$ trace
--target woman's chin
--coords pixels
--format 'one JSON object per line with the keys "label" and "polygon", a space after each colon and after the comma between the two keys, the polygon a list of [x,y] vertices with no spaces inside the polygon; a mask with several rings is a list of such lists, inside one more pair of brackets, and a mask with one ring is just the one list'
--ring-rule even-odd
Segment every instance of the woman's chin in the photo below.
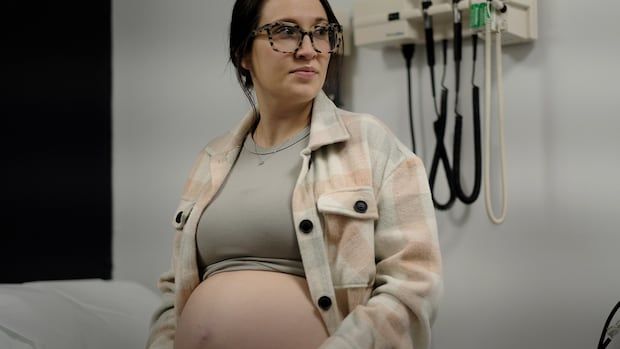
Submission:
{"label": "woman's chin", "polygon": [[318,94],[320,90],[320,86],[316,86],[315,84],[295,84],[286,89],[285,91],[287,98],[294,99],[302,100],[306,101],[314,99]]}

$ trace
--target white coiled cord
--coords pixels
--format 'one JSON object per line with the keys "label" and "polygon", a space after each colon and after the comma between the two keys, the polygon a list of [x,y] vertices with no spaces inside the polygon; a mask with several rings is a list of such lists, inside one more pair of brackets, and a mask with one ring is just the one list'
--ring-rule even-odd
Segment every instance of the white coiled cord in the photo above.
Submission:
{"label": "white coiled cord", "polygon": [[[499,24],[495,25],[497,32],[495,33],[496,39],[496,68],[498,95],[498,108],[500,152],[501,170],[501,180],[502,202],[501,214],[498,218],[493,210],[493,206],[491,198],[490,179],[490,166],[491,148],[490,144],[491,128],[491,63],[491,54],[492,38],[491,27],[496,18],[492,15],[485,25],[485,108],[484,163],[484,179],[486,210],[491,221],[496,224],[501,224],[505,219],[507,211],[507,201],[505,161],[504,124],[504,94],[502,72],[502,52],[501,29]],[[489,14],[491,11],[491,7],[497,8],[497,4],[493,3],[494,6],[488,5]]]}

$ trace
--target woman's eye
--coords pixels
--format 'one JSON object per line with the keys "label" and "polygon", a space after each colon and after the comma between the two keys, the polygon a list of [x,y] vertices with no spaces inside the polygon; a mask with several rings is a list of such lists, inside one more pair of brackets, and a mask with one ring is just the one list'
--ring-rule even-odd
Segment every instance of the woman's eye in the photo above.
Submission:
{"label": "woman's eye", "polygon": [[321,36],[323,36],[327,34],[328,32],[328,28],[326,27],[316,27],[314,31],[314,35]]}
{"label": "woman's eye", "polygon": [[276,34],[284,35],[288,35],[290,36],[294,35],[296,31],[294,27],[286,26],[282,26],[275,29],[275,31]]}

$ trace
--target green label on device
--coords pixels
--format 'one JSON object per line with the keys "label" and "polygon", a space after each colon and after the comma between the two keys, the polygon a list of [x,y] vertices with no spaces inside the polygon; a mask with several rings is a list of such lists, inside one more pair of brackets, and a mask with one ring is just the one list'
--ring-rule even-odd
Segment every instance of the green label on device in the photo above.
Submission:
{"label": "green label on device", "polygon": [[475,29],[479,29],[484,28],[488,19],[490,18],[488,11],[487,3],[479,3],[475,4],[470,4],[470,28]]}

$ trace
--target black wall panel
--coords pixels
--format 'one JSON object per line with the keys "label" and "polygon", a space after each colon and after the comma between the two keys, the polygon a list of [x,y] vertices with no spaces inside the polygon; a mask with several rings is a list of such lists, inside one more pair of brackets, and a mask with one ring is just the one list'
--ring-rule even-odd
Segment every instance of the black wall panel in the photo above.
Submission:
{"label": "black wall panel", "polygon": [[8,0],[0,4],[0,109],[2,124],[0,132],[0,151],[2,155],[1,183],[2,223],[0,233],[0,282],[88,278],[110,279],[112,268],[111,252],[112,234],[111,149],[111,1],[97,1],[31,2]]}

